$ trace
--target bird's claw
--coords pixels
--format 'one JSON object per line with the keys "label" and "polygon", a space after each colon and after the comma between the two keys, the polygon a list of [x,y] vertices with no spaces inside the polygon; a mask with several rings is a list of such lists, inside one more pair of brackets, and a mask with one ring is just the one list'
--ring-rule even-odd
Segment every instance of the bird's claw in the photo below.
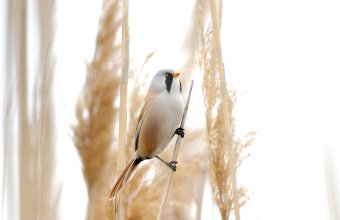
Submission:
{"label": "bird's claw", "polygon": [[178,162],[176,161],[172,161],[168,163],[167,162],[167,166],[175,172],[177,168],[176,165]]}
{"label": "bird's claw", "polygon": [[176,134],[180,136],[182,137],[180,138],[184,138],[185,132],[184,133],[184,128],[179,127],[179,129],[178,127],[175,131],[175,135]]}

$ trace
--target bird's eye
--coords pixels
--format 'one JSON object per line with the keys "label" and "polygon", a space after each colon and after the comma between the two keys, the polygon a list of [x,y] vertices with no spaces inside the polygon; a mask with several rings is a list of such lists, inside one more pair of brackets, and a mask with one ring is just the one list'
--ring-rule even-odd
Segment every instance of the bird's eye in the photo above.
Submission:
{"label": "bird's eye", "polygon": [[165,76],[166,79],[168,77],[168,73],[165,73],[164,77]]}

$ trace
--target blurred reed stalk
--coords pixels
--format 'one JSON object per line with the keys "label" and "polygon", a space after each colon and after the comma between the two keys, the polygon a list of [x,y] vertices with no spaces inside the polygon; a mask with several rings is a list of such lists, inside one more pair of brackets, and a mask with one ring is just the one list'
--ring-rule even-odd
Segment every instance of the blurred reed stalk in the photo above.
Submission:
{"label": "blurred reed stalk", "polygon": [[89,195],[89,201],[87,219],[91,220],[104,219],[102,220],[114,218],[113,211],[113,204],[108,201],[108,195],[113,177],[113,171],[116,166],[115,159],[115,155],[112,150],[112,146],[115,123],[118,111],[114,106],[119,91],[120,75],[118,74],[120,67],[120,46],[117,42],[117,35],[118,31],[121,26],[121,20],[119,17],[119,6],[118,1],[105,1],[99,29],[97,36],[95,52],[92,62],[88,65],[86,81],[76,107],[76,111],[77,123],[74,127],[74,142],[83,164],[83,171]]}
{"label": "blurred reed stalk", "polygon": [[339,184],[337,184],[337,177],[338,177],[336,169],[336,163],[339,162],[334,160],[335,151],[329,143],[327,139],[323,139],[322,141],[323,145],[322,147],[323,165],[324,172],[326,201],[328,215],[330,220],[333,220],[340,219],[340,210],[338,209],[340,201],[340,197],[337,197],[339,191],[337,191],[337,187],[339,187]]}
{"label": "blurred reed stalk", "polygon": [[[4,191],[8,189],[6,197],[9,203],[8,207],[8,217],[15,220],[17,216],[21,219],[58,219],[58,208],[60,191],[54,191],[54,169],[55,163],[54,152],[55,148],[54,133],[55,128],[53,106],[53,61],[52,57],[54,2],[53,0],[40,1],[35,1],[37,7],[31,7],[38,12],[38,23],[34,23],[38,28],[29,31],[38,30],[39,39],[38,48],[33,48],[31,52],[27,50],[28,35],[27,22],[28,18],[27,14],[28,6],[25,0],[8,2],[8,31],[7,36],[8,44],[7,49],[8,57],[5,94],[8,95],[5,99],[5,115],[6,119],[4,123],[5,149],[5,163],[4,177],[9,178],[8,182],[5,179]],[[37,73],[33,73],[29,74],[27,54],[34,56],[35,52],[34,50],[38,50],[38,63],[31,63],[32,66],[37,66]],[[19,173],[19,187],[18,192],[19,198],[18,205],[13,198],[17,195],[13,186],[5,183],[15,183],[13,176]],[[14,137],[16,130],[12,123],[18,121],[18,137]],[[34,79],[33,90],[30,90],[28,85],[29,79]],[[19,166],[15,166],[13,159],[17,153]],[[14,138],[18,140],[18,146],[16,149]],[[16,79],[10,75],[17,72]],[[18,102],[18,109],[15,108],[14,102]],[[19,208],[19,212],[15,210],[11,205]],[[12,166],[19,167],[16,171]],[[18,88],[17,92],[12,88]],[[14,214],[10,212],[18,212]]]}
{"label": "blurred reed stalk", "polygon": [[[161,220],[163,218],[165,206],[168,197],[170,186],[171,186],[172,178],[174,171],[170,170],[169,169],[167,179],[163,194],[159,210],[157,218],[157,220]],[[190,86],[189,93],[187,99],[186,105],[184,110],[180,126],[180,128],[184,128],[185,124],[186,115],[188,110],[191,94],[194,82],[192,79]],[[173,154],[173,156],[171,161],[177,161],[178,154],[181,141],[182,138],[179,136],[177,136],[176,142]]]}
{"label": "blurred reed stalk", "polygon": [[[128,85],[129,63],[129,23],[128,25],[129,19],[129,0],[123,0],[122,3],[123,14],[122,23],[122,37],[121,54],[122,60],[120,92],[119,122],[118,152],[117,161],[117,172],[121,172],[124,168],[126,159],[125,156],[127,151],[125,145],[126,147],[126,135],[127,113],[127,103]],[[115,199],[115,211],[116,219],[123,219],[124,214],[123,213],[124,209],[122,207],[122,202],[120,194],[118,194]]]}
{"label": "blurred reed stalk", "polygon": [[[36,185],[38,193],[38,218],[34,219],[50,219],[48,220],[58,219],[59,204],[60,196],[60,186],[55,184],[54,169],[56,163],[54,155],[55,155],[55,124],[54,119],[55,115],[54,111],[53,96],[54,65],[53,52],[54,24],[54,4],[55,4],[54,0],[36,0],[37,5],[40,46],[38,65],[38,71],[36,77],[34,88],[33,108],[34,112],[32,117],[34,130],[33,131],[33,146],[37,147],[38,149],[37,155],[38,181]],[[56,190],[52,187],[56,185]]]}
{"label": "blurred reed stalk", "polygon": [[19,214],[16,208],[19,204],[16,204],[15,184],[17,175],[12,175],[17,171],[15,168],[15,162],[14,158],[17,150],[14,144],[14,135],[16,131],[14,129],[15,111],[16,87],[14,79],[15,79],[15,65],[17,61],[15,56],[16,52],[15,46],[18,42],[16,33],[18,26],[16,24],[18,15],[14,13],[15,1],[11,0],[7,0],[7,12],[6,55],[6,70],[3,85],[4,90],[3,123],[4,150],[3,159],[3,173],[2,204],[1,211],[3,220],[6,218],[5,214],[6,210],[8,219],[18,219],[17,215]]}
{"label": "blurred reed stalk", "polygon": [[23,219],[27,218],[32,220],[35,216],[33,215],[35,208],[33,202],[27,204],[27,199],[31,196],[32,188],[34,185],[33,180],[30,176],[30,160],[33,159],[32,151],[33,151],[30,138],[31,136],[29,126],[28,117],[27,96],[26,98],[27,90],[27,56],[26,58],[27,50],[26,40],[27,38],[27,26],[26,22],[27,16],[27,11],[26,0],[21,0],[17,2],[19,7],[18,22],[18,33],[17,33],[19,37],[18,42],[18,50],[16,55],[18,56],[18,92],[19,122],[19,159],[20,163],[19,168],[19,188],[20,218]]}

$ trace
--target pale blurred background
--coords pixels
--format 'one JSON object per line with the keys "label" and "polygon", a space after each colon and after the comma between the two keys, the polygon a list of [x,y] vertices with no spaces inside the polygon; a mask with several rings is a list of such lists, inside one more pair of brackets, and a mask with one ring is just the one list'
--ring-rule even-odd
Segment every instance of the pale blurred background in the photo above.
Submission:
{"label": "pale blurred background", "polygon": [[[313,220],[340,220],[340,142],[339,138],[340,124],[340,74],[340,1],[323,0],[261,1],[223,1],[221,32],[222,49],[227,81],[240,94],[235,109],[237,129],[241,134],[251,130],[259,130],[254,143],[250,148],[251,154],[242,165],[238,173],[239,183],[246,187],[250,195],[248,202],[240,210],[242,219],[277,220],[285,219],[296,220],[306,219]],[[88,199],[79,156],[73,144],[71,125],[76,124],[75,105],[86,77],[86,64],[92,60],[95,47],[95,40],[102,11],[102,1],[56,0],[54,8],[54,43],[53,48],[54,66],[53,98],[56,128],[55,144],[56,154],[56,170],[55,185],[61,188],[59,211],[59,219],[85,219]],[[189,71],[194,71],[191,76],[195,81],[194,93],[187,119],[187,131],[204,128],[205,124],[202,94],[202,76],[196,67],[183,68],[188,59],[188,40],[193,34],[190,26],[195,0],[183,1],[179,0],[165,1],[148,0],[142,1],[130,0],[130,71],[139,71],[147,55],[156,52],[143,69],[143,74],[155,72],[163,68],[183,69],[184,74]],[[35,31],[37,23],[35,1],[27,1],[28,15],[28,65],[29,81],[33,81],[39,60],[35,55],[39,39]],[[4,186],[4,147],[0,149],[1,219],[18,220],[18,191],[7,192]],[[1,83],[0,96],[4,101],[5,91],[5,76],[7,56],[6,47],[7,43],[8,1],[1,0],[0,7],[0,58]],[[219,219],[218,209],[213,205],[208,184],[205,189],[202,213],[202,219]],[[19,183],[17,168],[18,157],[13,154],[12,191]],[[0,135],[2,141],[6,125],[2,123]],[[4,108],[0,107],[0,118],[4,123]],[[145,79],[148,86],[150,79],[150,74]],[[14,145],[18,141],[14,138]]]}

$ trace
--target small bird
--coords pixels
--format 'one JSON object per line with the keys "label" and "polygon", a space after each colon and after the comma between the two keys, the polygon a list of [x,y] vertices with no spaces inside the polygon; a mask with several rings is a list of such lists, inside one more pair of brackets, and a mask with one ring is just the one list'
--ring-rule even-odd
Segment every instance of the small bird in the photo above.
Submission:
{"label": "small bird", "polygon": [[127,165],[117,179],[113,187],[109,197],[111,199],[116,195],[123,185],[128,179],[139,163],[145,160],[150,159],[155,157],[165,164],[174,171],[176,170],[176,161],[166,162],[158,156],[167,146],[175,134],[180,135],[183,139],[184,135],[184,128],[177,128],[181,120],[184,109],[182,94],[182,86],[178,76],[181,73],[166,69],[158,71],[152,79],[148,92],[144,100],[144,104],[138,118],[138,121],[135,132],[135,153],[129,161]]}

